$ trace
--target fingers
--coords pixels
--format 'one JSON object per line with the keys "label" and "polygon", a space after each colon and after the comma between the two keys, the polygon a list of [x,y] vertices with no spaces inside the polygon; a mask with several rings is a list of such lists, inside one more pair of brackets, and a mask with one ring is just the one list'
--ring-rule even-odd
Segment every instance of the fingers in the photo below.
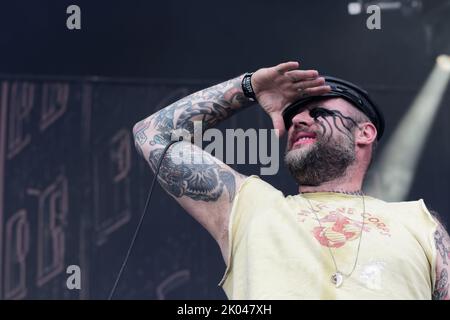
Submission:
{"label": "fingers", "polygon": [[304,90],[308,88],[319,87],[325,85],[325,78],[321,77],[311,80],[306,80],[295,82],[293,85],[294,89],[300,90]]}
{"label": "fingers", "polygon": [[300,97],[309,96],[314,96],[321,95],[327,93],[331,91],[331,87],[327,85],[322,85],[322,86],[307,88],[299,91],[299,93]]}
{"label": "fingers", "polygon": [[290,61],[292,62],[288,62],[282,63],[280,64],[275,67],[278,72],[278,73],[283,74],[288,71],[297,69],[299,67],[299,63],[294,61]]}
{"label": "fingers", "polygon": [[290,71],[285,73],[285,77],[286,75],[292,82],[296,82],[305,80],[309,80],[317,78],[319,74],[317,70],[292,70]]}

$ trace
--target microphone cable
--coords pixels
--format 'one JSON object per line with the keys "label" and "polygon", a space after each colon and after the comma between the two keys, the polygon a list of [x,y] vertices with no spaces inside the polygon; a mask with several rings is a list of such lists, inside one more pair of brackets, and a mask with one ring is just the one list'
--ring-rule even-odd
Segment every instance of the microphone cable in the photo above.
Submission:
{"label": "microphone cable", "polygon": [[108,300],[112,300],[122,275],[124,271],[131,253],[140,230],[146,214],[149,205],[153,190],[155,182],[157,179],[160,167],[168,149],[171,145],[177,142],[181,142],[184,138],[180,136],[179,140],[171,141],[164,149],[160,159],[159,159],[151,186],[150,186],[146,202],[144,209],[130,244],[124,260],[117,276],[113,287],[109,295]]}

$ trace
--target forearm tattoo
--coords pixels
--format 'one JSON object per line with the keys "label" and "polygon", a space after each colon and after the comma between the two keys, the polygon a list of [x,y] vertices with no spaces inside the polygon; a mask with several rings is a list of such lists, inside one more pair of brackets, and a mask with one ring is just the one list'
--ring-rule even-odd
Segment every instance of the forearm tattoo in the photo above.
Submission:
{"label": "forearm tattoo", "polygon": [[[157,164],[166,145],[171,142],[172,134],[177,130],[181,130],[192,136],[194,135],[194,121],[201,121],[203,130],[214,126],[221,121],[227,118],[236,112],[253,103],[243,95],[241,88],[241,77],[233,79],[190,95],[164,108],[136,125],[134,131],[136,147],[141,155],[147,158],[151,168],[155,173]],[[179,142],[169,148],[163,159],[158,176],[158,180],[165,190],[175,197],[187,196],[194,200],[215,201],[227,190],[230,202],[234,199],[236,182],[234,174],[227,170],[223,169],[214,157],[187,142]],[[201,164],[184,159],[175,150],[174,146],[180,144],[188,156],[196,159],[201,158]],[[151,150],[146,156],[142,151],[145,144],[150,144]]]}

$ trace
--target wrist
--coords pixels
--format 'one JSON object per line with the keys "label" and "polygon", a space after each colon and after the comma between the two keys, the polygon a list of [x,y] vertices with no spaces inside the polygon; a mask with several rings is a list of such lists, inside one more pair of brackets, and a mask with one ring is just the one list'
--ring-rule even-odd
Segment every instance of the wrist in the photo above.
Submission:
{"label": "wrist", "polygon": [[241,87],[245,97],[246,97],[251,101],[256,102],[257,100],[255,91],[251,81],[252,79],[253,72],[248,72],[244,74],[244,75],[241,82]]}

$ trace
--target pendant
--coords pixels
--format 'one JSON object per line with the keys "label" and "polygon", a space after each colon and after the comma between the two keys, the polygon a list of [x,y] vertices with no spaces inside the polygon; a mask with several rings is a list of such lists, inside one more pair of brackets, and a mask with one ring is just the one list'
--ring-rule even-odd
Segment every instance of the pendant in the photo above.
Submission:
{"label": "pendant", "polygon": [[338,271],[334,273],[333,273],[331,277],[331,282],[338,288],[342,285],[343,281],[343,275]]}

